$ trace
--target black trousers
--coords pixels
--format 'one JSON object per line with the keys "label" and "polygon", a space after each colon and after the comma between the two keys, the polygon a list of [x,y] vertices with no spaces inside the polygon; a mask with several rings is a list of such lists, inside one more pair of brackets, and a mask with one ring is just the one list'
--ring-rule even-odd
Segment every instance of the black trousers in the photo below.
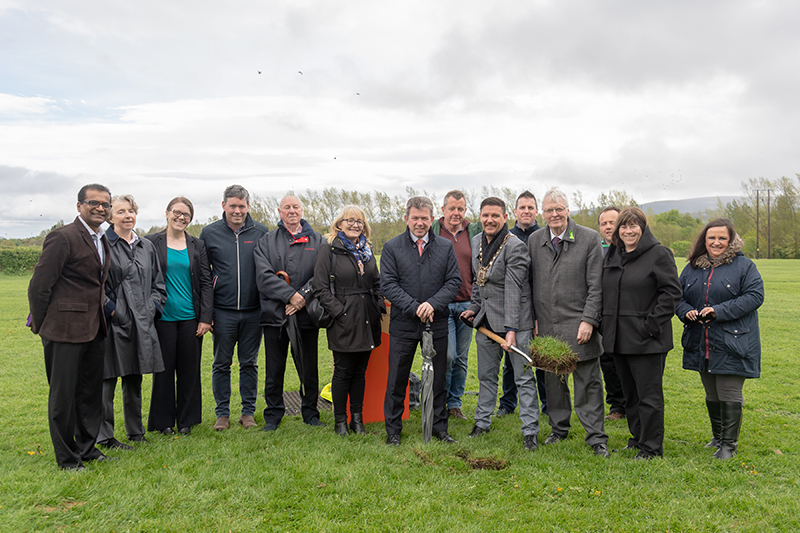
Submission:
{"label": "black trousers", "polygon": [[[124,424],[128,438],[145,434],[142,420],[142,374],[130,374],[121,377],[123,397]],[[97,437],[97,442],[101,444],[113,438],[115,430],[114,399],[118,377],[103,379],[102,403],[103,407],[103,419]]]}
{"label": "black trousers", "polygon": [[[285,413],[285,407],[283,398],[284,380],[288,351],[290,342],[286,327],[264,326],[263,331],[266,356],[266,370],[265,391],[266,407],[264,411],[264,421],[268,424],[279,424]],[[298,376],[303,384],[301,395],[302,404],[301,413],[304,422],[308,422],[313,418],[319,418],[319,412],[317,406],[319,391],[318,366],[318,329],[299,329],[303,350],[302,357],[303,375]]]}
{"label": "black trousers", "polygon": [[609,354],[604,354],[600,356],[601,367],[605,386],[606,396],[606,402],[609,406],[611,412],[618,412],[622,414],[626,414],[625,399],[621,382],[617,370],[615,361],[613,356]]}
{"label": "black trousers", "polygon": [[663,456],[664,416],[663,376],[667,353],[661,354],[635,355],[613,354],[617,370],[621,379],[625,397],[628,426],[632,436],[628,444],[652,455]]}
{"label": "black trousers", "polygon": [[349,395],[351,413],[362,413],[365,390],[365,373],[368,366],[371,351],[359,352],[341,352],[333,351],[334,366],[331,387],[331,391],[334,407],[334,416],[339,417],[347,417],[347,400]]}
{"label": "black trousers", "polygon": [[43,340],[46,373],[49,385],[48,414],[49,428],[57,463],[61,468],[74,468],[82,465],[83,461],[95,459],[104,455],[94,446],[103,417],[103,410],[101,401],[103,376],[105,338],[99,334],[94,340],[84,343],[68,343]]}
{"label": "black trousers", "polygon": [[[395,336],[390,339],[389,355],[388,359],[389,367],[384,405],[385,426],[387,434],[400,434],[402,430],[402,414],[404,410],[404,401],[410,372],[417,346],[421,344],[421,339],[408,339]],[[433,359],[434,376],[433,391],[433,434],[447,431],[448,425],[446,402],[447,392],[445,387],[446,379],[448,337],[434,338],[434,348],[437,354]]]}
{"label": "black trousers", "polygon": [[196,319],[181,321],[157,321],[156,325],[165,368],[164,372],[154,373],[151,400],[147,427],[148,431],[159,431],[174,427],[177,423],[177,428],[189,428],[202,422],[201,360],[202,348],[202,338],[195,335],[199,323]]}

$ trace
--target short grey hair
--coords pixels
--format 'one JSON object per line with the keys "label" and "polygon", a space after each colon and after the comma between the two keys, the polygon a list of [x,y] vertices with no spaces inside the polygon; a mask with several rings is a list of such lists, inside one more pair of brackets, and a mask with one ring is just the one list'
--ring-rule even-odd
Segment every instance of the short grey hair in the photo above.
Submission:
{"label": "short grey hair", "polygon": [[563,204],[564,207],[569,208],[569,203],[566,194],[560,190],[556,188],[551,188],[544,194],[542,198],[542,202],[548,199],[551,201],[561,204]]}
{"label": "short grey hair", "polygon": [[250,195],[248,191],[243,186],[234,184],[230,186],[225,189],[223,196],[223,202],[227,202],[227,198],[237,198],[241,200],[245,200],[248,205],[250,204]]}
{"label": "short grey hair", "polygon": [[117,195],[112,197],[111,203],[121,202],[125,202],[129,203],[134,212],[138,215],[138,205],[132,195],[127,194],[125,195]]}
{"label": "short grey hair", "polygon": [[419,210],[428,209],[432,218],[433,218],[434,214],[434,207],[433,203],[429,198],[421,196],[411,197],[407,202],[406,209],[406,217],[408,217],[410,213],[410,210],[412,207]]}

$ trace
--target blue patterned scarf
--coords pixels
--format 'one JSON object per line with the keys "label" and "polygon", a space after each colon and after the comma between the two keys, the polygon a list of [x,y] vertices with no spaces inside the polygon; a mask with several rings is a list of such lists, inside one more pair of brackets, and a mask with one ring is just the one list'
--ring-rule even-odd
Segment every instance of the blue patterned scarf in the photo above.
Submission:
{"label": "blue patterned scarf", "polygon": [[373,255],[364,233],[359,236],[358,242],[354,243],[341,231],[339,231],[338,236],[342,242],[346,250],[352,253],[358,262],[359,270],[363,275],[363,265],[372,259]]}

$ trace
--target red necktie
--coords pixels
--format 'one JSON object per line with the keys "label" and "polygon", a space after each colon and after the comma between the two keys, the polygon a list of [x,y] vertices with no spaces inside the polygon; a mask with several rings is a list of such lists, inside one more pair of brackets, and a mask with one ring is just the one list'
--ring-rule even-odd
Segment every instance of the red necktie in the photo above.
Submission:
{"label": "red necktie", "polygon": [[423,239],[419,239],[415,242],[417,242],[418,252],[419,250],[419,255],[422,256],[424,247],[424,241]]}

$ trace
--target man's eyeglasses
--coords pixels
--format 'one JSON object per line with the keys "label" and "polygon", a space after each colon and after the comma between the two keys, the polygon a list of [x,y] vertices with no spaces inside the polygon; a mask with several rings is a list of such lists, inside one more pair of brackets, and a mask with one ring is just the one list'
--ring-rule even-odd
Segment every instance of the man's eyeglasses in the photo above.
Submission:
{"label": "man's eyeglasses", "polygon": [[171,210],[171,211],[176,219],[181,218],[185,219],[187,221],[191,221],[192,217],[193,216],[189,213],[185,213],[177,210]]}
{"label": "man's eyeglasses", "polygon": [[363,227],[365,223],[362,219],[358,219],[357,219],[350,218],[342,220],[350,226],[358,226]]}
{"label": "man's eyeglasses", "polygon": [[94,200],[85,200],[80,202],[83,204],[86,204],[93,208],[101,207],[105,210],[110,210],[112,206],[112,204],[107,202],[101,202]]}
{"label": "man's eyeglasses", "polygon": [[543,210],[543,214],[550,215],[554,213],[561,215],[566,212],[566,208],[564,207],[558,207],[554,208],[550,208]]}

